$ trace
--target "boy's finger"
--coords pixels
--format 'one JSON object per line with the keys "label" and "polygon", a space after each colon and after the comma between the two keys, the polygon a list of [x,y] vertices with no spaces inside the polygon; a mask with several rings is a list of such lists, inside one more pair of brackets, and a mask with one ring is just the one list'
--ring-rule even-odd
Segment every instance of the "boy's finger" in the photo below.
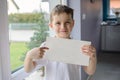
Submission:
{"label": "boy's finger", "polygon": [[50,48],[46,47],[40,47],[40,50],[48,50]]}

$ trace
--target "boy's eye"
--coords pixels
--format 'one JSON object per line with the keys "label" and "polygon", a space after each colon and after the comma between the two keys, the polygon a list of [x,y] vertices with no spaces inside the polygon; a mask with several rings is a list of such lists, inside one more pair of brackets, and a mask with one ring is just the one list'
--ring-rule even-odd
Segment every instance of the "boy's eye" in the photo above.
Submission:
{"label": "boy's eye", "polygon": [[57,22],[56,25],[60,25],[60,22]]}
{"label": "boy's eye", "polygon": [[71,22],[67,22],[65,23],[69,23]]}
{"label": "boy's eye", "polygon": [[66,22],[66,24],[70,24],[70,22]]}

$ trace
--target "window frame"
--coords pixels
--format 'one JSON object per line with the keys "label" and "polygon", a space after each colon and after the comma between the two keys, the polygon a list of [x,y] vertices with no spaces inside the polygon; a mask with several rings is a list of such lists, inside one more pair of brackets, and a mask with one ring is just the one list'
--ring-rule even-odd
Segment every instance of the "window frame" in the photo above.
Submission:
{"label": "window frame", "polygon": [[102,3],[103,7],[103,21],[106,21],[108,18],[109,12],[109,8],[110,0],[102,0],[103,4]]}
{"label": "window frame", "polygon": [[0,18],[0,22],[1,26],[0,33],[0,71],[1,69],[0,74],[0,80],[10,80],[11,76],[10,73],[11,75],[10,70],[10,56],[9,51],[10,53],[9,48],[9,35],[8,31],[9,33],[8,28],[8,21],[7,6],[7,0],[0,0],[0,13],[1,11]]}

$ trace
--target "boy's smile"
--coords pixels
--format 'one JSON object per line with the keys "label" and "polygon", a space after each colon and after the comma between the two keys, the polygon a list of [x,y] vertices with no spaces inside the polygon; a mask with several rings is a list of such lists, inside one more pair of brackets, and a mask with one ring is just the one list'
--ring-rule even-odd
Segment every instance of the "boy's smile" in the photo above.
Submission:
{"label": "boy's smile", "polygon": [[52,17],[52,21],[49,26],[55,31],[55,36],[59,38],[70,38],[70,34],[74,25],[74,22],[70,14],[62,13],[58,14],[56,14]]}

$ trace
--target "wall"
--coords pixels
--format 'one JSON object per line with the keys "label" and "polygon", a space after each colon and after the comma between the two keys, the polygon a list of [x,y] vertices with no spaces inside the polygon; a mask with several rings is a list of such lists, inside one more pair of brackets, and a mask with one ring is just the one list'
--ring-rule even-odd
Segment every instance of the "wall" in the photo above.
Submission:
{"label": "wall", "polygon": [[68,0],[68,6],[69,6],[74,9],[74,18],[75,22],[73,30],[71,35],[73,35],[71,36],[75,39],[81,40],[81,34],[80,36],[81,32],[81,11],[80,4],[81,6],[80,1],[81,0],[72,1],[74,0]]}
{"label": "wall", "polygon": [[86,40],[91,41],[94,46],[95,46],[98,51],[100,50],[100,25],[102,18],[102,0],[95,0],[95,2],[94,3],[90,3],[90,1],[88,0],[81,0],[81,13],[82,11],[81,16],[81,38],[82,40]]}

